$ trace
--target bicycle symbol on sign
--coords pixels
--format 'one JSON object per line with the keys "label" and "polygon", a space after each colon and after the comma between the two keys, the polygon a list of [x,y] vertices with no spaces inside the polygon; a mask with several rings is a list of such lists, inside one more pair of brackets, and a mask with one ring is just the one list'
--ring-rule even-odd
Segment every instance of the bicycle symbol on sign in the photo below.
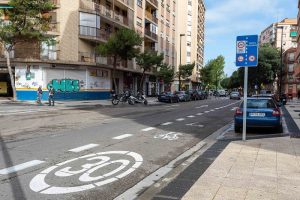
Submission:
{"label": "bicycle symbol on sign", "polygon": [[180,137],[177,136],[182,135],[184,135],[180,133],[170,132],[168,133],[161,133],[154,136],[155,139],[166,139],[170,141],[176,140]]}

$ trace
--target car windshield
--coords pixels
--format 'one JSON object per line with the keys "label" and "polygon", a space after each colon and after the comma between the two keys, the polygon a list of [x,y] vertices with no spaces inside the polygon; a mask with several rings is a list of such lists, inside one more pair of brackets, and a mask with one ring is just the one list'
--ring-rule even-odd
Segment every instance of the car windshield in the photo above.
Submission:
{"label": "car windshield", "polygon": [[234,95],[238,95],[240,93],[237,92],[233,92],[230,94]]}
{"label": "car windshield", "polygon": [[[252,108],[256,109],[265,108],[276,108],[276,107],[272,99],[248,99],[247,104],[247,108]],[[243,108],[244,102],[243,102],[240,107]]]}

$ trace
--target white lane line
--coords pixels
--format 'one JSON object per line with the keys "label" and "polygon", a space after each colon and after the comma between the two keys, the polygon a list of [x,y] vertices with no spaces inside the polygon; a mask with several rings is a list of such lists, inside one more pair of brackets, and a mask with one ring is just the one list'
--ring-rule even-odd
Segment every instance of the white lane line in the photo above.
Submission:
{"label": "white lane line", "polygon": [[167,122],[160,125],[165,126],[173,124],[173,122]]}
{"label": "white lane line", "polygon": [[210,112],[214,112],[216,110],[213,109],[211,110],[210,111]]}
{"label": "white lane line", "polygon": [[209,113],[211,111],[206,111],[203,113]]}
{"label": "white lane line", "polygon": [[204,114],[202,113],[197,113],[196,115],[200,116]]}
{"label": "white lane line", "polygon": [[122,139],[133,136],[132,134],[125,134],[118,136],[113,138],[113,139],[118,140]]}
{"label": "white lane line", "polygon": [[208,105],[201,105],[203,106],[199,106],[202,107],[208,107]]}
{"label": "white lane line", "polygon": [[77,153],[82,151],[86,150],[99,146],[98,144],[90,144],[86,145],[72,149],[68,150],[68,151]]}
{"label": "white lane line", "polygon": [[200,127],[200,128],[205,126],[199,124],[197,125],[198,122],[193,122],[195,123],[185,124],[188,126],[193,126]]}
{"label": "white lane line", "polygon": [[7,168],[0,170],[0,174],[4,175],[17,172],[18,171],[31,167],[38,165],[45,162],[46,161],[35,160],[34,160],[21,164],[17,165]]}
{"label": "white lane line", "polygon": [[170,105],[173,107],[179,107],[179,105]]}
{"label": "white lane line", "polygon": [[194,118],[196,116],[193,115],[191,115],[186,117],[190,118]]}
{"label": "white lane line", "polygon": [[180,118],[176,119],[176,121],[184,121],[186,119],[184,118]]}
{"label": "white lane line", "polygon": [[153,127],[149,127],[141,130],[145,132],[150,131],[156,129]]}

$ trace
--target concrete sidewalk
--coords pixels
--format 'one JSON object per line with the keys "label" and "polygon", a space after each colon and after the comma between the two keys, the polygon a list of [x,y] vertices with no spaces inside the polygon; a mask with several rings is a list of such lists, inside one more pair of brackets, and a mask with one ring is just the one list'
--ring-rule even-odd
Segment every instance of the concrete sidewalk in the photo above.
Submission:
{"label": "concrete sidewalk", "polygon": [[284,107],[287,109],[291,116],[294,120],[294,121],[297,125],[300,130],[300,100],[291,100],[289,101],[288,101],[286,106]]}
{"label": "concrete sidewalk", "polygon": [[[85,107],[90,106],[102,106],[106,107],[113,106],[110,98],[106,100],[93,100],[73,101],[55,101],[55,107]],[[1,100],[0,103],[5,104],[9,104],[14,105],[12,104],[25,105],[36,105],[38,104],[34,101],[16,101],[14,102],[10,100]],[[148,98],[147,98],[149,107],[150,106],[153,105],[163,104],[160,102],[159,103],[156,97],[150,97]],[[43,101],[42,104],[43,106],[47,106],[48,105],[48,101]],[[120,103],[116,106],[124,105],[133,106],[126,103]],[[139,104],[137,103],[136,103],[137,105]]]}
{"label": "concrete sidewalk", "polygon": [[250,140],[246,142],[240,141],[231,142],[186,194],[183,198],[185,200],[228,200],[279,200],[300,200],[300,139],[296,139],[288,137],[281,137],[279,138],[271,138],[254,140]]}

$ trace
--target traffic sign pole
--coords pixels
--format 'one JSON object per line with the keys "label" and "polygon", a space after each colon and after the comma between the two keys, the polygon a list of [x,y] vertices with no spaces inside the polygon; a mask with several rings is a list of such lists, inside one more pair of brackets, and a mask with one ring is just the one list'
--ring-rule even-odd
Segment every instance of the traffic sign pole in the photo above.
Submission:
{"label": "traffic sign pole", "polygon": [[244,78],[244,97],[243,114],[243,133],[242,135],[243,141],[246,141],[246,126],[247,122],[246,124],[247,114],[247,101],[248,85],[248,67],[244,67],[245,71]]}

